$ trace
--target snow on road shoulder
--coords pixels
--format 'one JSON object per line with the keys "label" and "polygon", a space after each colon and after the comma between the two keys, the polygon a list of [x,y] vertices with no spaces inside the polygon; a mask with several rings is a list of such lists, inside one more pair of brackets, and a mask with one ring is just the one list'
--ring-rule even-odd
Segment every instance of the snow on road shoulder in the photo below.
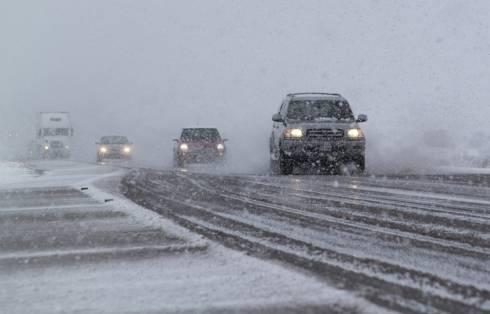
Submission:
{"label": "snow on road shoulder", "polygon": [[82,163],[66,160],[48,160],[44,161],[9,162],[0,162],[0,189],[31,188],[40,188],[71,185],[81,181],[96,177],[100,177],[106,175],[110,175],[119,170],[119,168],[108,166],[99,166],[95,164],[86,163]]}
{"label": "snow on road shoulder", "polygon": [[[61,268],[29,269],[11,276],[0,273],[0,304],[11,313],[69,313],[73,312],[94,313],[146,313],[151,312],[174,313],[188,312],[197,313],[229,312],[264,313],[282,313],[281,308],[290,308],[295,313],[308,312],[308,308],[317,308],[310,313],[334,312],[339,313],[387,313],[387,312],[347,292],[332,288],[320,281],[299,272],[285,270],[280,266],[253,258],[239,252],[234,252],[213,244],[207,253],[195,253],[119,263],[108,263],[88,264],[74,267],[66,266]],[[27,300],[30,302],[16,302],[16,300]],[[13,291],[16,298],[11,298]]]}
{"label": "snow on road shoulder", "polygon": [[110,200],[111,205],[139,222],[144,224],[150,227],[163,229],[167,233],[178,237],[188,242],[193,246],[207,246],[207,241],[201,236],[193,233],[150,210],[142,207],[129,200],[120,193],[118,189],[120,180],[127,171],[122,170],[112,174],[87,180],[77,183],[76,188],[83,187],[87,188],[84,192],[93,198],[101,201]]}
{"label": "snow on road shoulder", "polygon": [[436,174],[475,174],[490,175],[490,168],[472,167],[456,167],[442,166],[435,169]]}
{"label": "snow on road shoulder", "polygon": [[[118,192],[119,180],[127,172],[122,168],[58,161],[35,164],[33,168],[45,170],[44,174],[38,178],[32,177],[17,181],[17,186],[29,189],[30,187],[75,189],[90,197],[76,205],[92,211],[101,206],[106,209],[123,212],[138,225],[142,225],[144,230],[160,229],[185,241],[186,246],[205,246],[206,250],[184,251],[179,254],[165,254],[158,256],[135,256],[131,258],[113,257],[108,259],[75,261],[34,266],[30,263],[14,264],[4,269],[0,264],[0,305],[10,313],[52,313],[85,312],[112,313],[185,312],[211,313],[216,312],[283,313],[285,309],[293,313],[308,311],[312,313],[336,312],[363,313],[381,313],[386,312],[354,294],[332,287],[327,283],[302,271],[276,262],[258,259],[223,247],[187,230],[151,211],[137,205],[125,198]],[[109,227],[103,229],[107,232],[117,232],[122,226],[120,220]],[[29,171],[19,166],[19,173]],[[51,210],[51,205],[46,205],[46,210]]]}
{"label": "snow on road shoulder", "polygon": [[26,181],[24,180],[32,178],[36,175],[33,171],[27,168],[23,164],[16,162],[10,162],[0,161],[0,188],[5,187],[9,187],[10,184]]}
{"label": "snow on road shoulder", "polygon": [[[310,307],[328,309],[341,312],[378,313],[388,313],[388,312],[349,292],[334,288],[304,273],[298,269],[290,269],[271,261],[265,261],[250,257],[243,253],[227,249],[218,244],[206,240],[201,236],[191,232],[154,212],[140,206],[129,200],[119,192],[118,185],[124,173],[119,172],[111,176],[106,176],[85,181],[83,185],[89,189],[84,192],[97,200],[112,199],[112,206],[153,227],[157,227],[197,245],[208,245],[207,254],[194,255],[192,263],[186,259],[181,259],[187,266],[182,269],[176,267],[169,270],[170,274],[160,274],[163,281],[170,280],[175,286],[165,288],[174,291],[186,291],[184,295],[160,294],[159,299],[168,299],[166,311],[188,311],[210,312],[224,310],[262,312],[267,308],[293,307],[293,312],[299,312]],[[173,276],[181,276],[181,272],[185,273],[185,281],[174,280]],[[169,265],[165,265],[165,269],[169,269]]]}

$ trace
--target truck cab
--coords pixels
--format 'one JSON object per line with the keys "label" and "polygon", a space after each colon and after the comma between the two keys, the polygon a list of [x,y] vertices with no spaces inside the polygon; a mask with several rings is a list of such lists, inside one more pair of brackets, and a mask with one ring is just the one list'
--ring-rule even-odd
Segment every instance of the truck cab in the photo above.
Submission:
{"label": "truck cab", "polygon": [[70,119],[69,113],[65,112],[40,112],[38,115],[36,131],[36,138],[34,151],[38,158],[45,159],[66,158],[70,158],[71,154],[72,138],[74,135],[74,131]]}

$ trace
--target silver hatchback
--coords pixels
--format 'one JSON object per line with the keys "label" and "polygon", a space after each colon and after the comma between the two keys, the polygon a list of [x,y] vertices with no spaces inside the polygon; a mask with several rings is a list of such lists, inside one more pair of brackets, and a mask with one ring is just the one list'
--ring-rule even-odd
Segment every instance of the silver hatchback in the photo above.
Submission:
{"label": "silver hatchback", "polygon": [[96,156],[97,162],[101,162],[105,159],[131,159],[133,154],[133,143],[130,142],[126,136],[103,136],[100,141],[96,143],[97,147],[97,151]]}

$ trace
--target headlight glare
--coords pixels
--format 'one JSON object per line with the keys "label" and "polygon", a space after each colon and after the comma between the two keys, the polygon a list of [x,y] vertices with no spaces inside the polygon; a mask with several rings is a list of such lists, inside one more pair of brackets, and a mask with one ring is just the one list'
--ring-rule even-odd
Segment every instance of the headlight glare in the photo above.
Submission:
{"label": "headlight glare", "polygon": [[189,149],[188,145],[184,143],[181,143],[179,147],[182,152],[187,152]]}
{"label": "headlight glare", "polygon": [[364,137],[362,130],[357,128],[353,128],[355,129],[349,129],[347,132],[347,134],[348,138],[353,139],[359,139]]}
{"label": "headlight glare", "polygon": [[285,138],[302,138],[303,136],[303,130],[299,128],[291,128],[286,130],[284,134]]}
{"label": "headlight glare", "polygon": [[123,149],[123,152],[127,154],[131,153],[131,147],[127,146],[126,145]]}
{"label": "headlight glare", "polygon": [[100,147],[100,152],[102,153],[106,153],[107,152],[107,148],[105,147]]}
{"label": "headlight glare", "polygon": [[220,144],[217,145],[217,149],[222,151],[223,150],[225,149],[224,145],[220,143]]}

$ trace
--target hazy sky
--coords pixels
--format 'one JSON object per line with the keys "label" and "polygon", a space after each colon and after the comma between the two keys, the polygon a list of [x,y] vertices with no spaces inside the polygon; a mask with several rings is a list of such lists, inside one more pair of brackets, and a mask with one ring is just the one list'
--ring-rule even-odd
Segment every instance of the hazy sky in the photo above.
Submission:
{"label": "hazy sky", "polygon": [[0,6],[0,131],[17,129],[30,134],[35,112],[57,110],[70,111],[76,128],[79,156],[92,157],[96,138],[102,135],[122,133],[134,138],[148,159],[170,159],[171,140],[182,126],[209,125],[220,127],[238,156],[247,153],[246,162],[257,166],[267,159],[267,141],[271,127],[271,117],[286,93],[297,91],[321,91],[340,92],[349,100],[355,112],[369,114],[370,121],[365,125],[373,160],[399,144],[411,145],[414,132],[435,128],[454,130],[485,130],[488,123],[490,96],[489,80],[490,76],[490,1],[324,1],[285,1],[281,0],[261,1],[151,1],[97,0],[85,1],[1,0]]}

